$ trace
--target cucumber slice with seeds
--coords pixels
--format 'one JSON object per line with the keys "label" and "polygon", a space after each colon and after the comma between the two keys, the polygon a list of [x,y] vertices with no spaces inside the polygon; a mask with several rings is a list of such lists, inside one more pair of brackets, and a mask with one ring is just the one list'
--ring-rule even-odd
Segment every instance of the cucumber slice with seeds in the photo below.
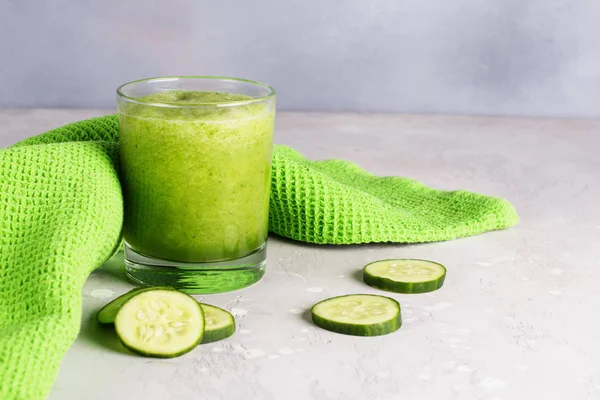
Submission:
{"label": "cucumber slice with seeds", "polygon": [[388,297],[374,295],[356,294],[331,298],[318,303],[312,307],[312,319],[317,326],[330,331],[343,334],[359,336],[373,336],[384,335],[395,331],[401,327],[401,313],[400,304],[395,300]]}
{"label": "cucumber slice with seeds", "polygon": [[446,268],[441,264],[426,260],[410,259],[393,259],[389,260],[384,260],[371,263],[364,267],[363,276],[364,282],[373,287],[392,292],[408,294],[422,293],[434,291],[442,287],[445,279],[446,272]]}
{"label": "cucumber slice with seeds", "polygon": [[135,295],[146,291],[159,289],[168,290],[174,290],[173,288],[167,287],[138,287],[116,298],[112,301],[106,305],[96,314],[97,320],[100,324],[109,325],[114,324],[115,318],[119,310],[125,302]]}
{"label": "cucumber slice with seeds", "polygon": [[205,325],[205,331],[201,343],[204,344],[213,342],[224,339],[233,335],[236,329],[235,322],[233,315],[226,311],[218,307],[202,303],[201,306],[204,313]]}
{"label": "cucumber slice with seeds", "polygon": [[153,289],[136,294],[124,303],[118,312],[115,321],[116,332],[124,346],[135,353],[151,357],[168,358],[179,356],[190,351],[200,343],[204,332],[204,316],[201,306],[195,299],[188,295],[178,291],[161,289]]}

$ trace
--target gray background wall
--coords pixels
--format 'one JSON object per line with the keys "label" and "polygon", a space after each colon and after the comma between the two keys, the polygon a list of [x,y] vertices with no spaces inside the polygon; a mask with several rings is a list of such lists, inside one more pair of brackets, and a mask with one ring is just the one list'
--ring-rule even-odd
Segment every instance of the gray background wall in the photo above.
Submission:
{"label": "gray background wall", "polygon": [[600,0],[213,0],[102,0],[0,0],[0,107],[114,107],[114,88],[127,81],[150,76],[189,74],[240,76],[264,81],[277,87],[279,109],[516,115],[600,117]]}

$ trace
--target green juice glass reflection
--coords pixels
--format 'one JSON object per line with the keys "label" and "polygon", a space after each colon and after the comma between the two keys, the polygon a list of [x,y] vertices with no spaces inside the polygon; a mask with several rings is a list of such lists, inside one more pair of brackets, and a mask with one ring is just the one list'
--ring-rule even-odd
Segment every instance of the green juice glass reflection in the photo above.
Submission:
{"label": "green juice glass reflection", "polygon": [[275,94],[273,88],[261,83],[238,79],[214,77],[174,77],[143,80],[125,84],[118,89],[120,132],[121,173],[125,206],[124,230],[126,271],[131,280],[141,284],[171,286],[193,293],[213,293],[237,289],[252,284],[262,277],[265,267],[273,129],[275,110]]}

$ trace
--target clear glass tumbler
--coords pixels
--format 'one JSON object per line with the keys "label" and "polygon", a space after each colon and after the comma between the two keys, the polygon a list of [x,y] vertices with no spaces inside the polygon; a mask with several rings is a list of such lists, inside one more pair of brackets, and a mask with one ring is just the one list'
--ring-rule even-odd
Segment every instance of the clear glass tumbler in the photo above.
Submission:
{"label": "clear glass tumbler", "polygon": [[242,79],[198,76],[194,77],[169,77],[140,80],[121,85],[117,91],[120,131],[121,176],[125,208],[124,234],[126,271],[129,278],[138,284],[170,286],[192,293],[215,293],[239,289],[260,280],[265,270],[273,130],[275,111],[275,90],[266,84]]}

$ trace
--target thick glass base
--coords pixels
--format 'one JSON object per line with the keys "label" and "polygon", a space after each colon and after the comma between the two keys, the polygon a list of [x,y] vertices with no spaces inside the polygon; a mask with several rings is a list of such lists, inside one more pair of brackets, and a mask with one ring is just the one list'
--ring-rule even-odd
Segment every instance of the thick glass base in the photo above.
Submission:
{"label": "thick glass base", "polygon": [[170,286],[187,293],[194,294],[207,294],[231,291],[246,287],[260,280],[265,271],[266,261],[266,244],[253,253],[245,257],[226,261],[207,263],[192,263],[168,261],[146,256],[136,252],[125,243],[125,249],[124,253],[126,272],[129,279],[138,285],[151,286]]}

